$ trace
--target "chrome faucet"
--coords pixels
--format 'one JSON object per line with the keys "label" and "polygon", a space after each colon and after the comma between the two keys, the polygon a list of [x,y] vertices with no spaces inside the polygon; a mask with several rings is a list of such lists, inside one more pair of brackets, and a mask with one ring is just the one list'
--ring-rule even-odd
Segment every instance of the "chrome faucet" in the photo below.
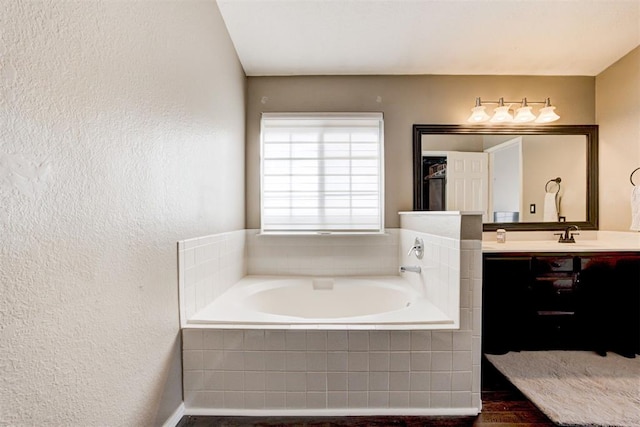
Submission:
{"label": "chrome faucet", "polygon": [[579,227],[575,225],[571,225],[564,230],[564,233],[554,233],[554,235],[560,236],[558,242],[561,243],[575,243],[575,239],[574,237],[575,235],[579,235],[580,234],[576,232],[572,232],[572,230],[579,231]]}
{"label": "chrome faucet", "polygon": [[399,272],[402,273],[408,272],[421,273],[421,267],[419,266],[400,266],[399,268]]}
{"label": "chrome faucet", "polygon": [[416,237],[414,241],[414,245],[412,246],[408,252],[407,256],[409,256],[410,257],[413,253],[418,259],[422,259],[422,258],[424,254],[424,244],[422,239],[417,237]]}

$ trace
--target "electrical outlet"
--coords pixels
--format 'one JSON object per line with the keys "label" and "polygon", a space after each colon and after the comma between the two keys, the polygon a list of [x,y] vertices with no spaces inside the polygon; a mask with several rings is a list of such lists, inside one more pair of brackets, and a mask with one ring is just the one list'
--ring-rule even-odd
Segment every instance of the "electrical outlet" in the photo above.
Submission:
{"label": "electrical outlet", "polygon": [[534,204],[530,204],[530,212],[531,214],[535,214],[536,212],[536,205]]}

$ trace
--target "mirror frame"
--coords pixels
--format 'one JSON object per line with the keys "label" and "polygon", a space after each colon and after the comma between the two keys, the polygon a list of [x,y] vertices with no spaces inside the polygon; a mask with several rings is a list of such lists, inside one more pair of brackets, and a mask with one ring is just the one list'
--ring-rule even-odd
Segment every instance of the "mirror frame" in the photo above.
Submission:
{"label": "mirror frame", "polygon": [[419,211],[418,207],[422,205],[421,171],[422,165],[422,136],[432,134],[487,135],[585,135],[587,142],[587,165],[586,169],[587,179],[587,209],[585,221],[572,221],[552,223],[548,222],[502,223],[489,223],[483,224],[483,231],[494,231],[500,228],[508,230],[528,231],[537,230],[553,230],[564,229],[569,225],[576,225],[582,229],[589,230],[598,230],[598,125],[557,125],[535,126],[514,126],[479,127],[475,125],[449,125],[427,124],[413,124],[413,180],[414,184],[413,211]]}

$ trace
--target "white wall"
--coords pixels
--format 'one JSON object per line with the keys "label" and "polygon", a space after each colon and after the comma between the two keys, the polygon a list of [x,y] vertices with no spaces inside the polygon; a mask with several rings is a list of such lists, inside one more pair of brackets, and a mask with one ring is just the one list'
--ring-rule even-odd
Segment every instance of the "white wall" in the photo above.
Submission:
{"label": "white wall", "polygon": [[214,1],[151,2],[147,1],[37,2],[5,0],[1,2],[0,51],[0,280],[0,425],[150,425],[164,422],[181,402],[181,389],[176,258],[176,240],[244,228],[244,121],[245,77]]}

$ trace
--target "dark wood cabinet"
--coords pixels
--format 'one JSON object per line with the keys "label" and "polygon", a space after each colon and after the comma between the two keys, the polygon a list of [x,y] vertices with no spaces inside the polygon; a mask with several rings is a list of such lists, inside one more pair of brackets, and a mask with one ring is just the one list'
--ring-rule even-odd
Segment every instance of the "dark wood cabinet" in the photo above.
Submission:
{"label": "dark wood cabinet", "polygon": [[596,351],[602,355],[611,350],[629,357],[640,352],[640,253],[511,253],[495,254],[484,254],[483,283],[483,349],[484,353],[501,354],[509,351],[558,349],[563,350],[581,349]]}

